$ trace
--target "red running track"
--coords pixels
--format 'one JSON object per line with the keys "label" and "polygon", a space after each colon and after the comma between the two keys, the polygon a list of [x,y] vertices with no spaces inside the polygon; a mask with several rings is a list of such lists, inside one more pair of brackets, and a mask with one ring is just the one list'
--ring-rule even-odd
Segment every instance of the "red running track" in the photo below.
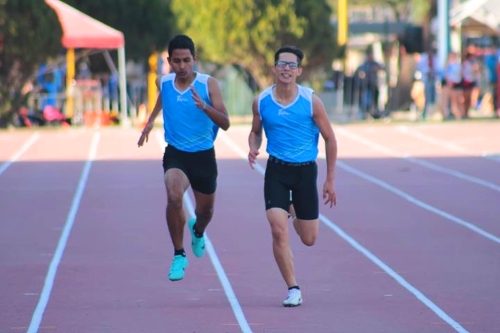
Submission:
{"label": "red running track", "polygon": [[[465,122],[461,123],[395,125],[391,124],[335,125],[340,150],[336,185],[339,205],[332,209],[321,207],[320,237],[314,247],[304,247],[293,232],[291,237],[296,263],[296,273],[303,292],[304,304],[297,308],[283,308],[280,304],[287,291],[272,256],[270,233],[262,201],[263,169],[251,170],[246,161],[248,126],[234,126],[226,133],[221,133],[216,143],[220,174],[215,217],[208,230],[209,246],[203,259],[194,258],[186,241],[190,263],[184,281],[169,282],[167,276],[173,252],[164,219],[165,196],[161,168],[162,147],[153,135],[145,147],[137,148],[138,131],[117,129],[88,130],[84,129],[0,132],[0,217],[2,228],[0,235],[0,332],[170,332],[174,333],[237,332],[371,332],[417,333],[464,332],[500,332],[499,299],[500,259],[500,126],[500,122]],[[325,179],[325,162],[319,159],[319,187]],[[260,165],[265,166],[265,153],[263,148]]]}

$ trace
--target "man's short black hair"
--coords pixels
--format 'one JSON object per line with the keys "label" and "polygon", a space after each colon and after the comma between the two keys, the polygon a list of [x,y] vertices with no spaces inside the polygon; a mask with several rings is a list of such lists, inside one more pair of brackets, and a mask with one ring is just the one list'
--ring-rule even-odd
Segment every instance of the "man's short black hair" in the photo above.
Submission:
{"label": "man's short black hair", "polygon": [[178,35],[171,39],[168,45],[168,53],[170,57],[175,49],[189,49],[193,57],[195,56],[195,47],[194,43],[191,38],[185,35]]}
{"label": "man's short black hair", "polygon": [[287,45],[289,46],[284,46],[277,50],[275,53],[274,61],[277,62],[279,59],[280,54],[285,53],[291,53],[297,56],[297,61],[299,65],[300,66],[304,57],[302,50],[301,50],[295,46],[291,45]]}

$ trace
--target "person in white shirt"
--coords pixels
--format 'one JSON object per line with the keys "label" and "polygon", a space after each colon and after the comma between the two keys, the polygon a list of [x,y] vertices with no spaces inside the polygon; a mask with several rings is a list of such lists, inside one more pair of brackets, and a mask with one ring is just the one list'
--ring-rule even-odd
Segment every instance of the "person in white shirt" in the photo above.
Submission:
{"label": "person in white shirt", "polygon": [[461,119],[464,113],[463,110],[463,99],[462,76],[462,69],[458,53],[450,52],[448,58],[444,72],[444,79],[446,83],[446,90],[445,90],[448,94],[451,106],[451,112],[456,119]]}

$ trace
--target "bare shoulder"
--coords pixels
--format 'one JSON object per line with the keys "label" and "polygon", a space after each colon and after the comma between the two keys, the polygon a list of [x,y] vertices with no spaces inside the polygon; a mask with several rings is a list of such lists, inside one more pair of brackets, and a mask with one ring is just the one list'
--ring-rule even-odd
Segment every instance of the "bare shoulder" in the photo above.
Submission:
{"label": "bare shoulder", "polygon": [[210,93],[213,94],[213,93],[220,94],[221,94],[221,87],[220,89],[219,81],[215,78],[211,76],[210,76],[207,81],[208,88]]}
{"label": "bare shoulder", "polygon": [[256,104],[258,103],[259,99],[259,95],[258,95],[254,97],[253,100],[253,104],[257,105]]}
{"label": "bare shoulder", "polygon": [[219,86],[219,80],[216,78],[212,76],[209,76],[207,81],[208,85],[214,85]]}
{"label": "bare shoulder", "polygon": [[315,114],[320,113],[324,113],[326,112],[324,104],[321,98],[315,94],[314,93],[312,97],[313,113]]}

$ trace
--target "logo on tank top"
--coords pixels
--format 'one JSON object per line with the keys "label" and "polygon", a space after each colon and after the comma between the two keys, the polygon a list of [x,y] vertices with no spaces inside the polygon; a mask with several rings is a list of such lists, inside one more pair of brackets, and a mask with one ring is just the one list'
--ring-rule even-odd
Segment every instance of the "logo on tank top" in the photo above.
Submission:
{"label": "logo on tank top", "polygon": [[283,109],[279,109],[281,110],[278,110],[278,116],[286,116],[290,115],[290,112],[287,111]]}
{"label": "logo on tank top", "polygon": [[177,98],[177,102],[188,102],[188,99],[182,95],[178,95]]}

